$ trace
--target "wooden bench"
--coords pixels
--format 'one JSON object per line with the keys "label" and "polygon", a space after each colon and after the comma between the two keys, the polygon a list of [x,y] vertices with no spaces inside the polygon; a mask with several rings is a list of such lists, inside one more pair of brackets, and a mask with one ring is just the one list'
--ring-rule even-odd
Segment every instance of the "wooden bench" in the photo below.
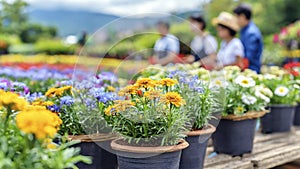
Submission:
{"label": "wooden bench", "polygon": [[213,152],[213,148],[210,144],[207,150],[207,156],[204,165],[204,169],[265,169],[274,167],[300,159],[300,128],[293,128],[292,132],[286,133],[270,134],[264,135],[266,134],[256,133],[255,137],[254,142],[253,152],[250,154],[246,154],[241,157],[232,157],[228,155],[221,154],[211,157],[208,156]]}

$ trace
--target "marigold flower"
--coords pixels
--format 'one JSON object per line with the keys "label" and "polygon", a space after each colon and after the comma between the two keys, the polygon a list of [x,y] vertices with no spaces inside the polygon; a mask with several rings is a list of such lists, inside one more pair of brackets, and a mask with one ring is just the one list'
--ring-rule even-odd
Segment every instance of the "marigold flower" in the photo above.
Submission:
{"label": "marigold flower", "polygon": [[117,90],[112,86],[107,86],[107,90],[111,92],[115,92]]}
{"label": "marigold flower", "polygon": [[72,86],[63,86],[65,87],[57,88],[51,88],[46,92],[45,96],[50,97],[58,96],[62,96],[62,95],[65,91],[73,89],[72,88]]}
{"label": "marigold flower", "polygon": [[14,93],[10,92],[1,91],[0,100],[0,107],[4,107],[8,108],[8,107],[13,110],[18,111],[23,110],[28,104],[28,103],[24,98],[18,97],[20,96]]}
{"label": "marigold flower", "polygon": [[128,94],[137,94],[138,87],[134,85],[131,85],[127,86],[119,91],[118,94],[120,96],[124,96]]}
{"label": "marigold flower", "polygon": [[161,101],[164,103],[169,104],[176,105],[174,106],[179,107],[185,104],[185,100],[176,92],[170,92],[166,93],[163,97]]}
{"label": "marigold flower", "polygon": [[119,100],[115,101],[114,107],[116,110],[116,112],[124,112],[126,109],[135,105],[135,103],[129,100]]}
{"label": "marigold flower", "polygon": [[140,78],[142,79],[138,79],[135,84],[140,88],[146,88],[144,89],[153,88],[157,85],[156,81],[153,80],[149,78]]}
{"label": "marigold flower", "polygon": [[178,81],[175,79],[166,78],[159,80],[158,84],[159,83],[161,85],[170,87],[171,86],[175,86],[173,85],[178,84]]}
{"label": "marigold flower", "polygon": [[58,130],[60,125],[62,124],[62,120],[57,116],[57,114],[50,112],[52,111],[44,110],[24,110],[26,111],[21,111],[16,117],[16,123],[19,129],[25,133],[29,133],[33,134],[39,139],[43,139],[49,137],[54,137]]}
{"label": "marigold flower", "polygon": [[145,97],[149,99],[151,99],[160,98],[162,95],[161,91],[147,91],[144,93],[144,97]]}

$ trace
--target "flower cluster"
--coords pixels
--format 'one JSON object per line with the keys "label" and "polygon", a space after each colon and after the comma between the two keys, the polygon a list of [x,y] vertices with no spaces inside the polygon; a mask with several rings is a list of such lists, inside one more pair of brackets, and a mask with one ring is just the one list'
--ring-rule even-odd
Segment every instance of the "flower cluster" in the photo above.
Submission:
{"label": "flower cluster", "polygon": [[41,110],[37,109],[39,110],[24,110],[17,114],[16,119],[17,126],[25,133],[29,133],[34,134],[36,138],[41,139],[47,138],[48,137],[53,138],[57,132],[59,128],[59,127],[62,123],[61,119],[54,113],[48,110]]}
{"label": "flower cluster", "polygon": [[125,100],[116,100],[110,103],[103,113],[103,116],[110,126],[112,126],[114,131],[123,135],[129,142],[133,139],[135,143],[139,143],[143,139],[147,142],[153,139],[159,142],[157,144],[163,145],[176,144],[179,138],[182,138],[181,130],[182,132],[186,117],[184,112],[180,111],[181,109],[186,103],[178,91],[178,82],[176,79],[166,78],[155,80],[148,78],[140,78],[132,85],[127,86],[118,91],[119,95],[126,98]]}
{"label": "flower cluster", "polygon": [[2,90],[0,90],[0,107],[5,107],[11,110],[19,111],[24,109],[28,104],[28,103],[25,99],[20,97],[20,96],[16,94],[11,92],[7,92]]}

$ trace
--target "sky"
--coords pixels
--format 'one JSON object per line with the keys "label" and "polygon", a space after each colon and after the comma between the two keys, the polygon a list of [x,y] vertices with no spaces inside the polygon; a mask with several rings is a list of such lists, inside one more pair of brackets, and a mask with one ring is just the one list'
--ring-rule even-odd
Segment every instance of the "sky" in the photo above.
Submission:
{"label": "sky", "polygon": [[46,0],[48,1],[42,0],[26,0],[32,7],[42,9],[62,9],[83,10],[112,14],[122,16],[126,16],[139,14],[154,13],[165,13],[187,11],[189,10],[200,9],[202,3],[209,0]]}

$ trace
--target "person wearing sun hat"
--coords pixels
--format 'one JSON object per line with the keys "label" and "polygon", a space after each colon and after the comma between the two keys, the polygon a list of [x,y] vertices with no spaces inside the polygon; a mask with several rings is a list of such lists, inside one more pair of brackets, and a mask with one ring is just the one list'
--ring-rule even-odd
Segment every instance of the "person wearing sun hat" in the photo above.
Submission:
{"label": "person wearing sun hat", "polygon": [[217,55],[218,64],[215,68],[219,69],[225,66],[234,65],[236,65],[242,68],[248,67],[247,66],[247,62],[244,58],[244,48],[242,43],[239,39],[235,37],[237,33],[239,30],[239,26],[237,22],[237,20],[235,16],[227,12],[221,12],[218,17],[213,19],[212,24],[216,26],[218,35],[222,40],[220,47],[220,49]]}

